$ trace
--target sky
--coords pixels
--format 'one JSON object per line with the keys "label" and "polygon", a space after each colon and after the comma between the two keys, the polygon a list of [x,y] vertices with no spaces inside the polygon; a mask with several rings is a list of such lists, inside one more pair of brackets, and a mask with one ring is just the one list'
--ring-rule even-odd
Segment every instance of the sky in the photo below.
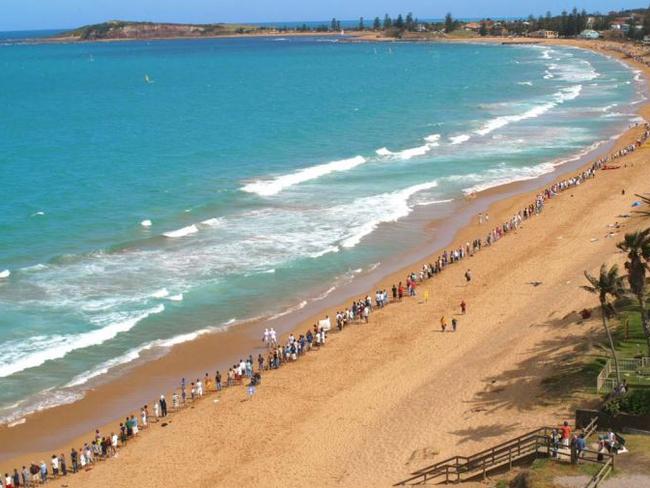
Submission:
{"label": "sky", "polygon": [[318,21],[335,18],[346,20],[362,17],[369,19],[388,13],[393,16],[411,11],[418,18],[442,18],[448,12],[459,18],[496,17],[524,17],[531,13],[539,15],[549,11],[556,13],[574,8],[605,12],[625,8],[644,7],[648,5],[648,0],[425,0],[181,0],[0,0],[0,31],[71,28],[112,19],[199,23],[240,22]]}

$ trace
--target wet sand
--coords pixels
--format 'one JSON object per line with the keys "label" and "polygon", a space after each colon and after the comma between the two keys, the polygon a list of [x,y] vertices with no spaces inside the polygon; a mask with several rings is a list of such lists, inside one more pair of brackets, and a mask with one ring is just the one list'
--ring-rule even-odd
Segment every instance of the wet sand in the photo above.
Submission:
{"label": "wet sand", "polygon": [[[69,486],[128,485],[159,486],[183,469],[184,481],[203,486],[251,486],[267,484],[362,486],[393,483],[420,465],[453,453],[467,452],[569,414],[566,404],[537,408],[540,378],[553,366],[538,355],[551,358],[587,332],[587,327],[561,320],[569,312],[593,305],[593,299],[579,289],[583,269],[593,270],[614,254],[616,239],[604,239],[607,227],[621,212],[629,212],[633,193],[647,191],[649,168],[643,164],[645,147],[624,159],[629,166],[616,171],[599,172],[597,178],[549,202],[544,213],[473,258],[453,266],[420,288],[429,290],[429,303],[412,298],[374,314],[369,325],[353,325],[340,334],[332,334],[327,347],[266,376],[253,402],[245,401],[245,388],[237,388],[209,398],[178,414],[165,429],[155,426],[121,452],[119,457],[66,481]],[[32,415],[24,425],[0,429],[0,437],[7,468],[45,459],[91,438],[88,432],[105,423],[104,433],[115,428],[110,421],[155,398],[150,391],[168,392],[179,376],[196,377],[232,363],[248,351],[258,354],[261,323],[249,323],[175,347],[168,355],[135,368],[122,378],[94,389],[80,402]],[[533,199],[534,193],[527,192],[490,205],[491,224],[503,221]],[[455,313],[462,298],[469,304],[469,314],[460,318],[460,330],[455,334],[440,334],[438,324],[439,315]],[[414,263],[362,291],[386,288],[405,277],[407,270],[419,270],[422,263]],[[488,233],[474,222],[457,233],[453,241],[463,243]],[[475,205],[483,198],[499,197],[521,184],[491,190],[466,206]],[[327,311],[319,311],[316,318],[340,308],[340,297],[331,297]],[[625,145],[638,137],[639,129],[629,131],[616,144]],[[303,333],[316,317],[299,317],[298,333]],[[469,287],[464,285],[463,272],[470,266],[476,278]],[[544,285],[533,288],[526,282],[541,280]],[[638,223],[628,220],[626,231]],[[619,194],[626,187],[627,197]]]}

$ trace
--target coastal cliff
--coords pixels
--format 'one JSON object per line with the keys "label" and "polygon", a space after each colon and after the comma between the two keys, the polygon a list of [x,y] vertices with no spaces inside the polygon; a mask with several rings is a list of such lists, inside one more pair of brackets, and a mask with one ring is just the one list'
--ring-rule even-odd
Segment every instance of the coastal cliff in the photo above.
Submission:
{"label": "coastal cliff", "polygon": [[109,40],[132,39],[181,38],[193,38],[222,36],[237,34],[251,34],[260,31],[259,27],[236,24],[182,24],[170,23],[136,22],[114,20],[107,22],[85,26],[57,35],[56,39],[75,40]]}

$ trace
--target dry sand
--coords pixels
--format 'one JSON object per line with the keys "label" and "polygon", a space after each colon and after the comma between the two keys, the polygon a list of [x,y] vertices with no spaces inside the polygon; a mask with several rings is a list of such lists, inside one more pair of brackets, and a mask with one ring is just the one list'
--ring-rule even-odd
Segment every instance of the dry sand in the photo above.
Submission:
{"label": "dry sand", "polygon": [[[646,147],[621,160],[627,167],[598,173],[596,178],[548,202],[542,215],[524,223],[519,230],[419,287],[419,296],[374,313],[368,325],[351,325],[343,333],[331,335],[326,347],[264,377],[253,401],[247,400],[245,388],[234,388],[212,395],[170,418],[171,422],[163,428],[155,424],[113,458],[89,471],[64,480],[67,487],[124,486],[155,487],[181,483],[197,487],[268,486],[390,486],[416,469],[455,454],[467,454],[543,425],[572,418],[571,404],[547,396],[540,381],[565,361],[571,349],[599,326],[595,321],[580,325],[572,312],[595,306],[594,298],[580,289],[584,270],[595,272],[603,261],[616,262],[623,259],[614,246],[621,234],[644,224],[640,219],[620,219],[617,215],[630,212],[634,193],[649,192],[650,169]],[[534,192],[497,202],[490,209],[490,223],[502,222],[534,199]],[[468,314],[458,317],[460,329],[455,333],[440,333],[439,316],[457,314],[462,299],[468,303]],[[454,240],[459,244],[488,233],[476,223],[462,230]],[[408,270],[419,270],[422,264],[415,264],[383,281],[384,287],[403,278]],[[605,238],[611,223],[624,221],[625,227],[614,239]],[[30,459],[40,461],[41,453],[1,464],[8,468]],[[631,129],[619,142],[619,146],[635,139],[642,129]],[[471,267],[474,280],[466,285],[463,275]],[[429,303],[421,303],[424,289],[429,289]],[[55,451],[68,453],[71,443]],[[532,281],[544,282],[538,287],[526,284]]]}

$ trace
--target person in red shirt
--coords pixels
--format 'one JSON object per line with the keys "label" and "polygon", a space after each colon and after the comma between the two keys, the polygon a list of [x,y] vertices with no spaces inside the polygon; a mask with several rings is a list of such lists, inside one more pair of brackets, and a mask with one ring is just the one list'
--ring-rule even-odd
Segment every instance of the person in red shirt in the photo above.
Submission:
{"label": "person in red shirt", "polygon": [[561,432],[562,444],[567,447],[569,446],[571,437],[572,430],[567,421],[564,421],[563,426],[560,428]]}

